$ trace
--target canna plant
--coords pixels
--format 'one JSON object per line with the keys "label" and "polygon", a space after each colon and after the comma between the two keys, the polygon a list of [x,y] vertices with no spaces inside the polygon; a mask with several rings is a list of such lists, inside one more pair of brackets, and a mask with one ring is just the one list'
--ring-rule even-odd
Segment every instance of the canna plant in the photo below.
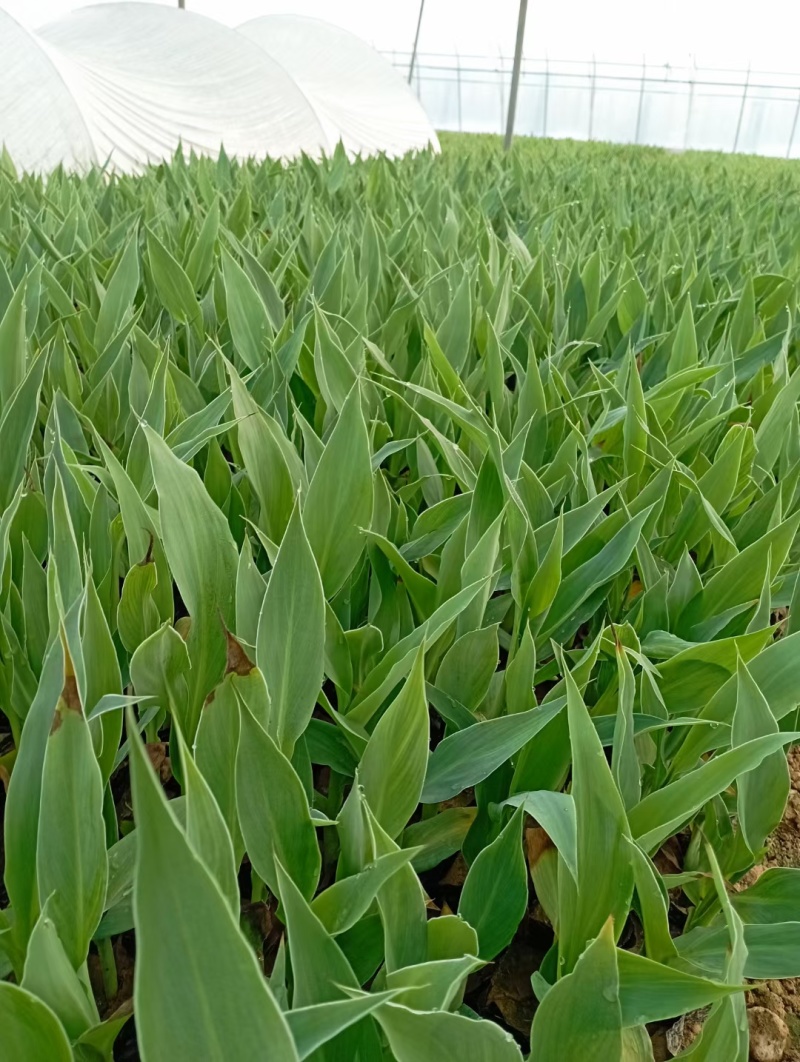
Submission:
{"label": "canna plant", "polygon": [[[747,982],[800,976],[800,868],[773,867],[754,879],[791,792],[786,750],[800,739],[799,504],[798,176],[783,162],[558,143],[521,143],[506,157],[492,140],[451,138],[441,156],[259,163],[181,156],[142,175],[18,175],[5,154],[0,169],[0,769],[4,794],[0,920],[0,1057],[22,1059],[397,1060],[653,1060],[652,1036],[686,1013],[711,1008],[687,1059],[748,1059]],[[524,955],[525,1018],[491,1005],[493,980],[510,956]]]}

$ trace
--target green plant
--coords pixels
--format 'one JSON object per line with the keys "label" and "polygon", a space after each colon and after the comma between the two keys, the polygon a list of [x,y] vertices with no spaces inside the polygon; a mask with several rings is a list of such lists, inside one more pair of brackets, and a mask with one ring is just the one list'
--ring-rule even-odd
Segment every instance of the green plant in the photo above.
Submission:
{"label": "green plant", "polygon": [[[771,869],[749,888],[729,889],[760,861],[790,793],[785,747],[800,739],[800,633],[796,633],[800,460],[797,305],[799,181],[792,167],[773,161],[531,141],[504,157],[493,140],[449,139],[441,156],[276,165],[179,157],[138,177],[17,176],[6,156],[0,170],[0,765],[7,788],[2,845],[6,894],[0,916],[0,1029],[14,1059],[107,1059],[130,1014],[130,959],[139,1050],[144,1059],[514,1059],[652,1059],[646,1027],[710,1005],[702,1036],[686,1057],[725,1061],[749,1057],[743,980],[800,976],[800,869]],[[530,970],[538,1004],[531,1027],[514,1038],[481,1003],[480,987],[533,914],[543,955]],[[440,889],[442,865],[456,857],[466,876]],[[681,865],[666,875],[657,854],[668,844]]]}

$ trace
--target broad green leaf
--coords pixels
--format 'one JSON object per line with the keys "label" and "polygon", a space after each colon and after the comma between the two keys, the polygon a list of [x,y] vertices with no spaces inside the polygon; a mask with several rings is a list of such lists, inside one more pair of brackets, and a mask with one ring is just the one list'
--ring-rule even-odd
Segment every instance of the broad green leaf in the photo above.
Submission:
{"label": "broad green leaf", "polygon": [[[737,813],[743,838],[753,853],[758,853],[782,818],[791,787],[788,767],[783,749],[779,749],[761,762],[759,766],[740,776],[737,781]],[[734,749],[752,739],[777,732],[778,725],[765,698],[754,681],[744,662],[740,659],[738,665],[738,694],[730,741]]]}
{"label": "broad green leaf", "polygon": [[528,901],[528,875],[522,848],[522,812],[518,809],[495,840],[481,850],[470,868],[462,889],[458,911],[459,915],[475,928],[478,935],[480,958],[492,960],[510,943],[526,910]]}
{"label": "broad green leaf", "polygon": [[478,940],[476,930],[458,915],[443,914],[429,920],[426,925],[427,947],[427,961],[437,961],[460,957],[464,955],[478,955]]}
{"label": "broad green leaf", "polygon": [[671,933],[669,922],[669,899],[666,889],[653,864],[637,844],[632,843],[631,850],[635,885],[639,903],[639,910],[644,932],[647,957],[661,963],[668,963],[678,955]]}
{"label": "broad green leaf", "polygon": [[106,287],[105,295],[101,303],[95,330],[94,343],[98,354],[102,353],[122,325],[126,315],[130,310],[139,285],[138,229],[134,230],[126,246]]}
{"label": "broad green leaf", "polygon": [[213,794],[224,820],[233,844],[236,861],[240,860],[244,850],[236,802],[236,764],[240,733],[240,696],[237,692],[238,676],[230,672],[209,697],[203,707],[197,732],[194,753],[197,766]]}
{"label": "broad green leaf", "polygon": [[[715,1005],[700,1036],[691,1049],[696,1058],[710,1060],[732,1058],[739,1062],[745,1062],[750,1053],[750,1029],[744,994],[740,991]],[[726,955],[724,974],[727,982],[733,986],[742,981],[748,956],[743,924],[731,905],[717,859],[710,844],[706,844],[706,854],[711,866],[715,890],[723,910],[729,944]]]}
{"label": "broad green leaf", "polygon": [[4,818],[5,884],[15,915],[14,932],[23,951],[40,911],[36,879],[36,839],[38,835],[43,769],[48,740],[55,713],[62,703],[65,683],[65,656],[61,639],[55,638],[47,651],[38,687],[24,724],[15,766],[8,789]]}
{"label": "broad green leaf", "polygon": [[191,625],[187,642],[192,668],[189,674],[189,702],[185,728],[187,740],[193,740],[203,700],[221,677],[225,666],[225,637],[222,624],[232,630],[234,623],[234,594],[238,554],[225,518],[207,493],[196,471],[178,459],[161,438],[145,425],[159,504],[159,510],[164,546],[175,581],[191,618]]}
{"label": "broad green leaf", "polygon": [[[612,932],[621,933],[634,884],[629,845],[630,830],[621,796],[616,786],[599,738],[571,672],[564,668],[572,763],[572,795],[575,806],[577,833],[577,882],[567,873],[559,873],[559,956],[566,971],[572,969],[592,936],[596,936],[611,918]],[[602,866],[604,870],[602,881],[598,883],[597,868]]]}
{"label": "broad green leaf", "polygon": [[647,417],[644,394],[638,368],[631,354],[628,375],[628,386],[626,398],[626,410],[623,435],[623,460],[624,468],[626,476],[637,476],[643,470],[647,457]]}
{"label": "broad green leaf", "polygon": [[544,829],[558,851],[576,882],[578,878],[577,853],[577,826],[574,798],[569,794],[542,790],[534,792],[518,793],[505,800],[500,806],[521,807]]}
{"label": "broad green leaf", "polygon": [[755,768],[770,755],[791,741],[800,740],[800,735],[790,732],[763,736],[748,741],[714,757],[684,776],[647,796],[629,812],[630,831],[640,847],[649,852],[654,851],[664,839],[672,834],[709,800],[723,791],[740,775]]}
{"label": "broad green leaf", "polygon": [[[83,704],[87,718],[91,719],[96,713],[97,707],[108,698],[122,693],[122,679],[115,645],[93,581],[87,578],[83,614],[83,634],[82,645],[84,661],[84,679]],[[122,712],[121,708],[103,713],[100,726],[100,751],[98,756],[104,786],[108,780],[113,769],[122,731]]]}
{"label": "broad green leaf", "polygon": [[462,370],[468,355],[470,338],[470,324],[472,320],[471,286],[469,273],[465,270],[461,281],[454,294],[446,315],[438,330],[436,338],[451,365],[458,371]]}
{"label": "broad green leaf", "polygon": [[192,324],[197,320],[200,311],[191,282],[179,263],[153,232],[147,229],[147,245],[149,264],[156,290],[163,304],[171,315],[181,321]]}
{"label": "broad green leaf", "polygon": [[53,719],[44,759],[36,854],[36,869],[40,905],[49,900],[49,912],[73,969],[79,969],[86,960],[90,941],[102,915],[108,873],[102,808],[103,782],[93,746],[88,724],[84,718],[75,687],[68,680]]}
{"label": "broad green leaf", "polygon": [[424,678],[424,649],[420,646],[412,670],[400,692],[379,720],[369,740],[360,762],[359,775],[364,794],[377,820],[390,837],[395,838],[406,825],[420,800],[428,764],[429,720]]}
{"label": "broad green leaf", "polygon": [[698,348],[691,302],[688,298],[684,304],[684,308],[674,335],[667,371],[671,375],[694,367],[698,359]]}
{"label": "broad green leaf", "polygon": [[412,860],[413,868],[419,872],[435,867],[445,859],[459,851],[477,813],[477,808],[461,807],[448,808],[431,818],[423,819],[408,826],[402,836],[403,848],[417,847],[418,853]]}
{"label": "broad green leaf", "polygon": [[363,1018],[372,1013],[386,1002],[396,997],[398,992],[392,990],[360,995],[352,999],[343,999],[316,1004],[287,1011],[286,1016],[300,1059],[308,1058],[318,1048]]}
{"label": "broad green leaf", "polygon": [[236,590],[236,634],[239,639],[256,646],[258,622],[266,590],[266,582],[253,561],[253,555],[249,537],[245,537],[240,553],[237,571]]}
{"label": "broad green leaf", "polygon": [[266,360],[267,344],[272,332],[266,309],[258,293],[245,272],[229,253],[222,251],[222,263],[228,318],[235,351],[249,369],[255,370]]}
{"label": "broad green leaf", "polygon": [[488,692],[492,677],[496,671],[499,657],[497,627],[483,627],[466,633],[456,640],[444,656],[436,676],[436,687],[461,703],[472,712],[477,710]]}
{"label": "broad green leaf", "polygon": [[[336,1002],[347,998],[348,990],[358,990],[359,986],[352,969],[338,944],[327,932],[278,860],[276,864],[280,902],[287,930],[294,977],[293,1009],[306,1008],[319,1004]],[[342,1032],[323,1049],[323,1058],[358,1057],[358,1052],[380,1052],[375,1024],[370,1017],[366,1016]],[[349,1056],[340,1053],[351,1051]]]}
{"label": "broad green leaf", "polygon": [[338,411],[342,410],[348,394],[352,390],[357,378],[356,370],[329,324],[324,313],[318,307],[315,311],[315,330],[314,363],[317,379],[327,406]]}
{"label": "broad green leaf", "polygon": [[229,905],[234,918],[238,916],[240,901],[232,841],[224,819],[212,791],[189,752],[176,725],[181,767],[185,782],[186,802],[186,837],[193,849],[213,878]]}
{"label": "broad green leaf", "polygon": [[369,528],[373,509],[373,491],[369,441],[361,405],[360,383],[355,383],[343,406],[310,482],[304,509],[304,522],[309,541],[319,569],[326,597],[331,598],[341,587],[354,568],[364,548],[363,530]]}
{"label": "broad green leaf", "polygon": [[536,650],[530,626],[526,624],[519,647],[507,666],[505,675],[507,711],[511,714],[529,711],[537,704],[533,688],[536,664]]}
{"label": "broad green leaf", "polygon": [[[800,945],[800,920],[763,924],[745,925],[743,935],[747,953],[743,976],[750,979],[761,980],[783,979],[800,976],[800,961],[797,956]],[[676,944],[681,958],[715,977],[723,977],[727,958],[730,953],[730,939],[728,929],[724,925],[711,927],[703,926],[691,930],[677,939]]]}
{"label": "broad green leaf", "polygon": [[643,527],[653,509],[649,507],[629,520],[606,545],[602,547],[596,555],[562,578],[554,599],[547,614],[542,633],[543,636],[560,631],[562,624],[572,625],[580,607],[595,589],[619,573],[629,562]]}
{"label": "broad green leaf", "polygon": [[22,382],[25,375],[28,352],[26,333],[25,304],[27,282],[23,281],[16,289],[0,321],[0,348],[4,351],[0,371],[0,406],[5,412],[12,396]]}
{"label": "broad green leaf", "polygon": [[460,958],[439,960],[402,968],[389,973],[386,978],[387,988],[400,990],[395,1002],[420,1010],[449,1010],[462,994],[466,978],[484,964],[479,959],[469,954]]}
{"label": "broad green leaf", "polygon": [[253,399],[233,367],[229,366],[234,412],[238,420],[237,433],[245,467],[261,506],[260,525],[269,538],[276,543],[281,542],[294,506],[297,491],[303,483],[302,466],[288,441],[282,435],[282,428]]}
{"label": "broad green leaf", "polygon": [[220,217],[219,204],[219,199],[215,198],[208,212],[189,255],[186,261],[186,273],[196,291],[204,286],[214,266],[214,247],[218,234]]}
{"label": "broad green leaf", "polygon": [[161,707],[176,711],[185,706],[187,695],[187,683],[186,676],[190,669],[190,661],[186,645],[180,633],[173,627],[165,623],[138,646],[130,660],[130,676],[138,696],[156,696]]}
{"label": "broad green leaf", "polygon": [[586,1062],[605,1062],[622,1057],[622,1011],[620,1001],[620,985],[613,923],[610,917],[599,934],[579,957],[571,973],[561,978],[547,993],[535,1013],[531,1033],[531,1047],[537,1062],[553,1062],[566,1058],[582,1059]]}
{"label": "broad green leaf", "polygon": [[321,857],[305,791],[301,781],[291,763],[251,714],[245,705],[241,704],[241,732],[236,759],[236,806],[244,840],[250,860],[257,872],[273,891],[278,892],[277,861],[282,862],[302,895],[309,899],[314,895],[319,878]]}
{"label": "broad green leaf", "polygon": [[[22,478],[32,434],[35,426],[41,387],[48,364],[48,352],[42,352],[34,360],[12,394],[2,402],[0,421],[0,449],[4,455],[0,470],[0,511],[6,511]],[[0,334],[0,348],[3,339]]]}
{"label": "broad green leaf", "polygon": [[492,1022],[472,1019],[459,1014],[417,1011],[407,1007],[388,1003],[376,1013],[397,1062],[436,1062],[448,1056],[468,1058],[473,1062],[521,1062],[521,1052],[511,1035]]}
{"label": "broad green leaf", "polygon": [[[420,880],[410,865],[406,863],[398,868],[379,889],[377,900],[384,931],[385,967],[387,974],[403,967],[417,964],[425,960],[427,953],[427,909],[426,898]],[[375,854],[378,858],[398,852],[399,848],[383,829],[364,800],[365,809]]]}
{"label": "broad green leaf", "polygon": [[535,624],[536,628],[540,627],[557,594],[561,581],[561,566],[564,549],[564,522],[562,511],[546,552],[531,582],[528,597],[527,604],[531,619]]}
{"label": "broad green leaf", "polygon": [[[233,1055],[287,1061],[298,1058],[289,1028],[223,896],[172,815],[140,742],[134,739],[130,755],[134,810],[139,838],[134,893],[134,911],[137,941],[134,993],[139,1049],[144,1059],[194,1056],[222,1060]],[[128,727],[131,731],[134,719],[128,714]]]}
{"label": "broad green leaf", "polygon": [[71,964],[58,935],[56,926],[49,914],[50,899],[45,904],[29,940],[21,986],[50,1007],[60,1020],[71,1040],[75,1040],[100,1020],[97,1009],[85,986]]}
{"label": "broad green leaf", "polygon": [[792,921],[797,913],[800,900],[800,870],[794,868],[772,867],[760,875],[755,883],[740,891],[733,892],[730,897],[732,906],[745,924],[767,924],[773,922]]}
{"label": "broad green leaf", "polygon": [[382,856],[359,872],[335,882],[316,896],[311,903],[311,909],[330,934],[334,936],[351,928],[365,915],[382,886],[398,870],[412,860],[418,849],[402,849]]}
{"label": "broad green leaf", "polygon": [[154,596],[158,575],[154,561],[145,561],[134,564],[125,577],[122,588],[117,613],[117,626],[121,640],[126,650],[132,654],[138,646],[157,630],[160,625],[160,617]]}
{"label": "broad green leaf", "polygon": [[635,690],[635,682],[633,672],[627,655],[623,647],[619,643],[615,646],[619,692],[612,748],[611,768],[613,776],[626,808],[632,808],[641,798],[641,770],[634,738],[635,737],[633,713]]}
{"label": "broad green leaf", "polygon": [[420,799],[424,803],[436,803],[451,798],[464,789],[483,780],[537,734],[563,710],[566,698],[559,698],[549,703],[529,711],[482,721],[449,736],[439,743],[431,754]]}
{"label": "broad green leaf", "polygon": [[3,1051],[8,1059],[46,1059],[50,1062],[72,1062],[73,1054],[63,1027],[51,1009],[25,988],[6,982],[0,982],[0,1024],[3,1030]]}
{"label": "broad green leaf", "polygon": [[673,1018],[690,1011],[697,1010],[742,990],[742,986],[726,984],[698,977],[625,950],[620,949],[616,952],[619,975],[619,992],[623,1026],[628,1027]]}
{"label": "broad green leaf", "polygon": [[431,617],[394,645],[368,674],[359,692],[348,711],[348,719],[362,725],[368,723],[388,695],[409,672],[416,657],[416,651],[422,643],[433,644],[459,615],[477,596],[486,583],[479,581],[465,588],[441,605]]}
{"label": "broad green leaf", "polygon": [[800,395],[800,372],[796,369],[780,391],[769,408],[756,433],[757,463],[764,472],[770,471],[778,457],[784,436],[786,420],[791,410],[795,405]]}
{"label": "broad green leaf", "polygon": [[257,630],[256,658],[265,678],[271,699],[270,734],[282,751],[290,757],[297,741],[308,726],[323,681],[325,633],[325,603],[320,575],[305,532],[299,506],[296,505],[279,550],[263,602]]}

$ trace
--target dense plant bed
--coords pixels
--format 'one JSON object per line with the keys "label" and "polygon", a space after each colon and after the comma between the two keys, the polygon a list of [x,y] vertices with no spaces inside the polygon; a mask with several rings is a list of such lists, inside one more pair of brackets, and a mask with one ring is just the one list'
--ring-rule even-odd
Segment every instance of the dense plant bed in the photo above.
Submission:
{"label": "dense plant bed", "polygon": [[[800,738],[800,636],[797,597],[800,449],[797,301],[800,260],[800,176],[783,162],[522,141],[507,157],[491,139],[447,139],[442,156],[278,165],[178,158],[139,177],[17,176],[6,157],[0,166],[0,767],[5,792],[0,909],[0,1054],[16,1060],[389,1060],[651,1060],[666,1042],[698,1062],[747,1060],[748,1023],[746,986],[800,976],[800,873],[764,853],[791,794],[786,749]],[[680,1041],[673,1022],[688,1013],[694,1033]]]}

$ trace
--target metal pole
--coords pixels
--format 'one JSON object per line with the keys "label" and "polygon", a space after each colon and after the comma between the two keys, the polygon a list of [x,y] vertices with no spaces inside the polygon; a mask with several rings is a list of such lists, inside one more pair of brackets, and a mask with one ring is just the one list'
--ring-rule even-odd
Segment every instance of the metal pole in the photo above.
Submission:
{"label": "metal pole", "polygon": [[460,133],[462,130],[462,101],[460,57],[457,51],[456,53],[456,61],[457,65],[456,69],[457,77],[457,105],[458,127]]}
{"label": "metal pole", "polygon": [[501,49],[498,46],[498,64],[499,78],[498,82],[499,88],[499,130],[503,129],[504,119],[506,115],[505,92],[505,71],[504,60]]}
{"label": "metal pole", "polygon": [[589,142],[593,139],[593,130],[594,114],[596,90],[596,60],[593,54],[590,94],[589,124],[588,135]]}
{"label": "metal pole", "polygon": [[738,118],[733,148],[733,153],[737,152],[747,97],[749,84],[750,71],[750,67],[748,66],[745,82],[743,90],[741,104]]}
{"label": "metal pole", "polygon": [[528,0],[520,0],[513,69],[504,144],[504,148],[507,152],[512,145],[516,109],[521,68]]}
{"label": "metal pole", "polygon": [[408,84],[410,85],[412,81],[417,54],[419,39],[425,3],[425,0],[420,0],[420,4],[416,29],[408,76]]}
{"label": "metal pole", "polygon": [[546,52],[545,61],[544,92],[543,123],[543,130],[542,134],[545,139],[547,137],[548,117],[550,80],[549,61],[549,56]]}
{"label": "metal pole", "polygon": [[643,56],[642,70],[642,74],[636,124],[635,141],[636,145],[640,143],[641,126],[643,113],[643,107],[645,90],[646,72],[646,56]]}
{"label": "metal pole", "polygon": [[791,157],[791,152],[798,123],[798,119],[800,118],[800,92],[798,95],[798,101],[794,116],[786,154],[787,159]]}
{"label": "metal pole", "polygon": [[691,120],[692,116],[695,88],[695,84],[694,75],[696,72],[694,56],[692,59],[692,75],[689,82],[689,94],[684,141],[684,151],[688,148],[690,136]]}

